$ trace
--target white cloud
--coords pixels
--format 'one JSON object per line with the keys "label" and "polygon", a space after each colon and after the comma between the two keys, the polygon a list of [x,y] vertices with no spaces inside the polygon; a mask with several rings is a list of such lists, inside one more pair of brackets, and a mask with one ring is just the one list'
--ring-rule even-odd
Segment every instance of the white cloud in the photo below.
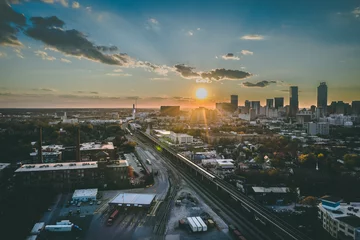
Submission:
{"label": "white cloud", "polygon": [[89,6],[85,8],[88,12],[91,12],[92,11],[92,7]]}
{"label": "white cloud", "polygon": [[60,59],[60,60],[65,63],[71,63],[71,61],[67,59],[63,58]]}
{"label": "white cloud", "polygon": [[40,57],[44,60],[47,60],[51,61],[56,60],[56,58],[52,56],[48,56],[48,55],[45,51],[41,51],[39,49],[38,51],[34,51],[35,55]]}
{"label": "white cloud", "polygon": [[0,57],[6,57],[8,55],[6,53],[0,52]]}
{"label": "white cloud", "polygon": [[145,28],[148,30],[159,31],[160,29],[160,25],[158,20],[154,18],[150,18],[146,21],[145,26]]}
{"label": "white cloud", "polygon": [[248,50],[242,50],[241,53],[243,55],[253,55],[253,52],[252,52]]}
{"label": "white cloud", "polygon": [[187,34],[189,36],[193,36],[195,34],[191,31],[188,31]]}
{"label": "white cloud", "polygon": [[236,56],[232,53],[229,53],[220,57],[222,57],[222,59],[227,60],[240,60],[240,57]]}
{"label": "white cloud", "polygon": [[121,69],[114,69],[113,72],[123,72],[123,70]]}
{"label": "white cloud", "polygon": [[154,18],[150,18],[149,20],[148,18],[148,22],[152,24],[157,24],[155,25],[159,24],[158,20],[157,20]]}
{"label": "white cloud", "polygon": [[246,40],[263,40],[264,38],[264,36],[260,35],[252,34],[254,35],[245,35],[241,37],[241,39]]}
{"label": "white cloud", "polygon": [[197,28],[198,31],[202,30],[200,29],[202,28]]}
{"label": "white cloud", "polygon": [[59,1],[61,5],[65,7],[68,7],[69,5],[68,0],[57,0],[58,3]]}
{"label": "white cloud", "polygon": [[357,18],[359,18],[360,16],[360,7],[356,7],[352,12],[353,15]]}
{"label": "white cloud", "polygon": [[16,54],[19,58],[24,59],[24,57],[21,51],[21,49],[17,48],[13,49],[13,51],[17,53],[18,54]]}
{"label": "white cloud", "polygon": [[72,4],[72,8],[76,8],[74,9],[80,8],[80,6],[79,2],[74,1]]}
{"label": "white cloud", "polygon": [[151,81],[169,81],[170,79],[166,77],[160,77],[156,78],[150,78]]}
{"label": "white cloud", "polygon": [[110,76],[122,76],[127,77],[132,76],[132,74],[124,73],[108,73],[105,75]]}

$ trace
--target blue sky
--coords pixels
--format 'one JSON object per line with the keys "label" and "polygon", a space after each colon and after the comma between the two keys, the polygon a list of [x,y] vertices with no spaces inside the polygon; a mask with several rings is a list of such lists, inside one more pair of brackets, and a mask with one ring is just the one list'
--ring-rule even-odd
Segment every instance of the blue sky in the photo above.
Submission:
{"label": "blue sky", "polygon": [[[217,101],[229,101],[229,94],[238,94],[241,102],[245,100],[260,100],[264,103],[266,98],[282,96],[288,101],[287,89],[291,85],[299,86],[300,107],[307,107],[316,102],[316,85],[325,80],[329,87],[329,102],[333,100],[359,100],[360,84],[360,2],[355,0],[303,1],[267,0],[179,1],[151,1],[121,0],[117,1],[15,0],[10,1],[0,0],[3,13],[0,17],[0,27],[8,30],[0,34],[0,107],[129,107],[137,96],[139,107],[155,107],[166,104],[179,104],[185,107],[204,106],[214,107]],[[208,91],[208,97],[204,100],[195,99],[195,91],[202,87]]]}

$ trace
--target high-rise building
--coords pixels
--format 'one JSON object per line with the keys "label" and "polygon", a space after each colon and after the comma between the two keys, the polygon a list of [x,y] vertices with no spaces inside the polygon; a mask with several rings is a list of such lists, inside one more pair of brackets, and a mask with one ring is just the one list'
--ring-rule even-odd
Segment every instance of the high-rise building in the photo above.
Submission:
{"label": "high-rise building", "polygon": [[235,108],[233,104],[226,102],[222,102],[220,103],[216,103],[216,109],[220,111],[229,112],[234,112],[235,110]]}
{"label": "high-rise building", "polygon": [[266,107],[271,108],[273,108],[274,103],[274,99],[266,99]]}
{"label": "high-rise building", "polygon": [[360,115],[360,101],[352,101],[352,114],[359,115]]}
{"label": "high-rise building", "polygon": [[326,82],[321,82],[317,89],[317,106],[318,108],[321,107],[324,115],[328,114],[327,113],[327,96],[328,88],[326,84]]}
{"label": "high-rise building", "polygon": [[231,104],[234,106],[235,110],[238,108],[238,95],[231,95]]}
{"label": "high-rise building", "polygon": [[253,109],[255,109],[256,114],[260,114],[260,108],[261,104],[260,106],[260,101],[251,101],[250,107]]}
{"label": "high-rise building", "polygon": [[284,107],[284,98],[282,97],[275,97],[275,107],[276,109]]}
{"label": "high-rise building", "polygon": [[249,100],[245,100],[245,107],[248,109],[250,109],[250,106],[251,104]]}
{"label": "high-rise building", "polygon": [[289,115],[292,117],[296,116],[296,114],[298,111],[299,106],[298,91],[298,87],[296,86],[290,86],[289,90],[290,104]]}

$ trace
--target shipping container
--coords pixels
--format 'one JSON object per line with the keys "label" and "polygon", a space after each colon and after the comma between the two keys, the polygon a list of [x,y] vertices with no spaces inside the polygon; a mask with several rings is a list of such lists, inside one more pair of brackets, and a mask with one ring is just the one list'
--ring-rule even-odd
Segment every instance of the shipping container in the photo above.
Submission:
{"label": "shipping container", "polygon": [[197,232],[197,225],[196,225],[191,217],[188,217],[187,220],[191,229],[193,232]]}
{"label": "shipping container", "polygon": [[196,218],[201,225],[202,227],[202,231],[207,231],[207,226],[200,216],[196,217]]}

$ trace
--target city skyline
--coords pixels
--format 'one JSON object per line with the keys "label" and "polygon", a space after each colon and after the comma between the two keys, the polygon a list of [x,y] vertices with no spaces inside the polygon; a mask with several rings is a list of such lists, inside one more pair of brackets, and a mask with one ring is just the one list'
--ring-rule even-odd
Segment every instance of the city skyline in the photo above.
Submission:
{"label": "city skyline", "polygon": [[[116,3],[109,1],[10,1],[0,0],[0,72],[0,108],[32,108],[131,107],[137,98],[139,108],[156,107],[163,105],[179,105],[185,108],[200,107],[215,108],[215,102],[230,102],[229,96],[235,94],[242,106],[245,100],[258,101],[264,106],[267,98],[284,97],[284,105],[289,105],[289,86],[298,86],[299,109],[317,104],[317,88],[322,81],[328,85],[327,102],[342,101],[350,103],[358,99],[360,88],[358,64],[360,60],[360,35],[356,30],[360,25],[359,3],[355,1],[328,1],[325,5],[310,1],[298,2],[296,8],[282,1],[255,1],[251,3],[244,1],[194,1],[158,1],[151,3],[144,1],[120,1]],[[201,88],[206,89],[206,97],[202,99],[197,98],[197,91]]]}

